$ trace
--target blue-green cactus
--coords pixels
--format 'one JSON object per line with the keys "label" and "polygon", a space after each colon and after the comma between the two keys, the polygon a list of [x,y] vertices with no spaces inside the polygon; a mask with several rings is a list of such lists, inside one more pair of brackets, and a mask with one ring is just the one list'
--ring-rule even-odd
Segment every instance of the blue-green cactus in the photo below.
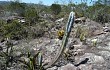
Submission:
{"label": "blue-green cactus", "polygon": [[51,67],[59,58],[64,51],[64,50],[66,47],[68,40],[72,27],[74,23],[74,12],[73,11],[71,12],[70,13],[66,27],[66,30],[64,34],[62,43],[61,47],[59,51],[55,57],[52,61],[53,62],[50,62],[46,67],[45,65],[45,69]]}

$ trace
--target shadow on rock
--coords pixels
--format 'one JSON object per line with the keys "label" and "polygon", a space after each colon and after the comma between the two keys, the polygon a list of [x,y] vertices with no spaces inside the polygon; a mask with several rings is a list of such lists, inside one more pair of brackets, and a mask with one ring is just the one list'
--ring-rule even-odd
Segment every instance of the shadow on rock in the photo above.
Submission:
{"label": "shadow on rock", "polygon": [[90,58],[86,58],[86,59],[75,65],[76,67],[82,64],[86,64],[89,59]]}

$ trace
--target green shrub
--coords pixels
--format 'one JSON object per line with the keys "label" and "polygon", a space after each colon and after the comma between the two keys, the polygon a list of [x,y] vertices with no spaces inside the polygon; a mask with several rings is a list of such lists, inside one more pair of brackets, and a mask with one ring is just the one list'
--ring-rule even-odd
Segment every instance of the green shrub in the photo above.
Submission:
{"label": "green shrub", "polygon": [[[19,38],[20,39],[24,37],[24,33],[26,33],[25,30],[22,24],[15,20],[15,21],[13,21],[12,23],[9,23],[9,24],[5,24],[1,27],[1,31],[3,35],[3,37],[14,39],[13,38]],[[25,35],[26,35],[26,34]]]}
{"label": "green shrub", "polygon": [[29,26],[32,25],[30,26],[34,25],[35,25],[35,24],[39,19],[40,18],[38,12],[35,8],[36,7],[30,6],[28,7],[27,7],[25,11],[25,17],[27,22],[28,20],[28,24]]}
{"label": "green shrub", "polygon": [[[48,23],[48,21],[44,20],[42,20],[38,23],[36,25],[28,26],[29,25],[19,23],[17,20],[14,20],[10,23],[6,23],[1,21],[0,26],[1,24],[0,29],[0,37],[13,39],[16,40],[27,38],[31,38],[31,39],[39,37],[43,37],[45,34],[45,32],[49,33],[50,28],[49,30],[50,27],[51,29],[52,24]],[[49,36],[47,37],[50,37],[50,33],[49,35],[48,33]]]}
{"label": "green shrub", "polygon": [[64,17],[66,13],[62,12],[60,12],[57,16],[56,14],[56,18],[60,18]]}
{"label": "green shrub", "polygon": [[52,4],[51,7],[52,12],[54,15],[58,15],[61,11],[61,6],[58,4]]}
{"label": "green shrub", "polygon": [[107,23],[109,20],[108,21],[109,16],[107,14],[103,13],[98,13],[100,14],[96,15],[95,21],[103,23]]}

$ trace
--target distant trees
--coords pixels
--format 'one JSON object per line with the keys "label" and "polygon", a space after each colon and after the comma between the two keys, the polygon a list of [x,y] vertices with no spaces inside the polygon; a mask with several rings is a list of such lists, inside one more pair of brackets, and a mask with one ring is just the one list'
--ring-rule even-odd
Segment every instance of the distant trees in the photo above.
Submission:
{"label": "distant trees", "polygon": [[79,17],[86,16],[87,12],[86,14],[86,11],[88,7],[86,3],[82,3],[77,5],[76,4],[75,9],[76,17]]}
{"label": "distant trees", "polygon": [[98,0],[98,2],[97,0],[95,4],[99,4],[108,5],[110,6],[110,0]]}
{"label": "distant trees", "polygon": [[[87,10],[87,12],[91,13],[88,15],[91,16],[90,18],[98,22],[105,23],[105,22],[109,22],[110,18],[110,2],[107,1],[109,0],[100,0],[96,1],[93,5],[94,6],[89,6]],[[109,2],[109,6],[108,4]]]}
{"label": "distant trees", "polygon": [[2,14],[3,8],[0,4],[0,16]]}
{"label": "distant trees", "polygon": [[51,8],[51,10],[54,15],[58,15],[61,11],[61,6],[58,4],[52,4],[50,8]]}
{"label": "distant trees", "polygon": [[20,16],[24,16],[25,10],[26,6],[27,7],[26,3],[21,3],[18,1],[14,1],[16,2],[11,2],[8,7],[8,10],[14,13],[18,13]]}

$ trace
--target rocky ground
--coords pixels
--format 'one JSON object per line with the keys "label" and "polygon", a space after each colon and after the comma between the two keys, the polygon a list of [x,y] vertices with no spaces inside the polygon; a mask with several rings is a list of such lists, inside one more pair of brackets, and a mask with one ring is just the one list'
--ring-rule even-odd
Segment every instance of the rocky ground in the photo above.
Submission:
{"label": "rocky ground", "polygon": [[[103,25],[102,25],[98,23],[93,21],[88,20],[84,23],[82,23],[74,24],[74,28],[72,30],[71,35],[68,42],[67,47],[68,51],[66,52],[68,56],[65,56],[65,54],[62,54],[61,58],[59,59],[53,67],[46,69],[49,70],[110,70],[110,23],[106,23]],[[57,37],[53,38],[49,38],[43,37],[42,38],[31,40],[14,41],[13,43],[15,44],[14,47],[15,53],[13,54],[18,55],[20,55],[24,53],[24,54],[29,51],[31,51],[32,54],[34,54],[37,52],[35,51],[41,50],[43,55],[43,62],[51,62],[55,55],[59,50],[62,40],[57,39]],[[86,41],[83,42],[83,40],[81,43],[80,39],[75,37],[76,28],[80,25],[86,27],[89,31],[88,37],[86,37]],[[20,67],[24,64],[14,64],[12,68],[11,66],[8,70],[26,70],[22,67]],[[93,39],[97,39],[97,43],[94,47],[92,41]],[[1,46],[4,46],[3,43],[0,43]],[[24,58],[26,57],[21,57]]]}

